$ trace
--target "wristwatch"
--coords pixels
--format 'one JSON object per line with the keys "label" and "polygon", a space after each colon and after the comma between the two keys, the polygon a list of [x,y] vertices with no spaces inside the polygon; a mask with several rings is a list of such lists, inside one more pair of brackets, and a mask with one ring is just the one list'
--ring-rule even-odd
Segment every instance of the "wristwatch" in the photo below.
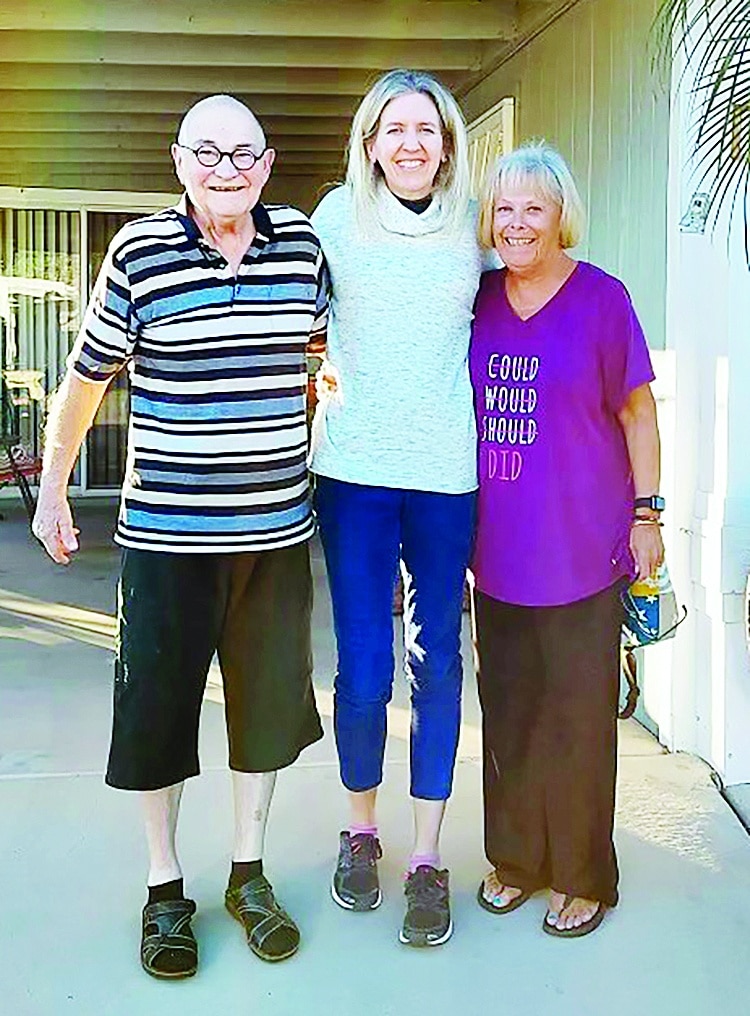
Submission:
{"label": "wristwatch", "polygon": [[648,497],[639,497],[635,498],[633,504],[635,509],[647,509],[652,511],[661,512],[665,510],[665,499],[659,495],[653,495]]}

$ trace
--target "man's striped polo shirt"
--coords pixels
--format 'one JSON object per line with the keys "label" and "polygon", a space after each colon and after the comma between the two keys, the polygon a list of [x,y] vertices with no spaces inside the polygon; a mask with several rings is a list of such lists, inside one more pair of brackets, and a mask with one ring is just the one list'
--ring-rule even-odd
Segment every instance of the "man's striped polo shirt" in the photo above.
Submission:
{"label": "man's striped polo shirt", "polygon": [[306,216],[289,206],[258,206],[252,211],[257,233],[235,276],[224,257],[204,239],[182,200],[181,205],[126,224],[112,241],[68,364],[82,379],[104,383],[126,363],[131,377],[131,413],[123,494],[115,539],[123,546],[161,551],[202,553],[252,551],[287,546],[307,539],[313,531],[306,464],[306,346],[312,329],[320,330],[326,311],[321,248]]}

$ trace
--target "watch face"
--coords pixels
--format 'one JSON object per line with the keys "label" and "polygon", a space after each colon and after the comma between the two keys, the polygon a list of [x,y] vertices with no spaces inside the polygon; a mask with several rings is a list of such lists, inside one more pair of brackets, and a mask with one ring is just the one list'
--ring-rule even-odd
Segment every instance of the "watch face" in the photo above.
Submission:
{"label": "watch face", "polygon": [[652,495],[654,496],[636,498],[633,505],[637,508],[649,509],[660,512],[665,510],[665,499],[659,495]]}

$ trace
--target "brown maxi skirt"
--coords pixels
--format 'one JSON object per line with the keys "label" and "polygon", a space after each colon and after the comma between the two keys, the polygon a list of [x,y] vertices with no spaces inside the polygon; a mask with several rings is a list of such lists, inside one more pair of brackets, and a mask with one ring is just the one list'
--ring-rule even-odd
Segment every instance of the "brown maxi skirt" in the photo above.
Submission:
{"label": "brown maxi skirt", "polygon": [[474,614],[479,690],[483,714],[485,852],[504,884],[530,891],[550,887],[561,892],[615,906],[618,899],[618,871],[613,840],[617,739],[616,719],[619,690],[619,645],[622,614],[618,583],[584,600],[556,607],[526,607],[506,604],[474,591]]}

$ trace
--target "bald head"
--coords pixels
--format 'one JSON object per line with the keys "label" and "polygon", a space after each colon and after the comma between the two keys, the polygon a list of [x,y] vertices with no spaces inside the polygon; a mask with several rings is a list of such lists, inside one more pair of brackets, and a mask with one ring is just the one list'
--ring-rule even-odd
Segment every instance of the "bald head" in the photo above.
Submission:
{"label": "bald head", "polygon": [[243,142],[259,152],[265,148],[266,144],[264,132],[258,120],[246,105],[230,95],[218,94],[201,99],[188,109],[180,124],[177,141],[182,145],[192,146],[200,141],[215,141],[217,134],[223,135],[227,133],[241,137]]}
{"label": "bald head", "polygon": [[214,95],[198,101],[185,114],[179,128],[177,142],[170,146],[176,174],[183,186],[193,212],[208,231],[245,229],[252,220],[248,215],[260,198],[262,190],[269,178],[275,157],[275,150],[267,148],[263,130],[253,113],[241,102],[229,95]]}

